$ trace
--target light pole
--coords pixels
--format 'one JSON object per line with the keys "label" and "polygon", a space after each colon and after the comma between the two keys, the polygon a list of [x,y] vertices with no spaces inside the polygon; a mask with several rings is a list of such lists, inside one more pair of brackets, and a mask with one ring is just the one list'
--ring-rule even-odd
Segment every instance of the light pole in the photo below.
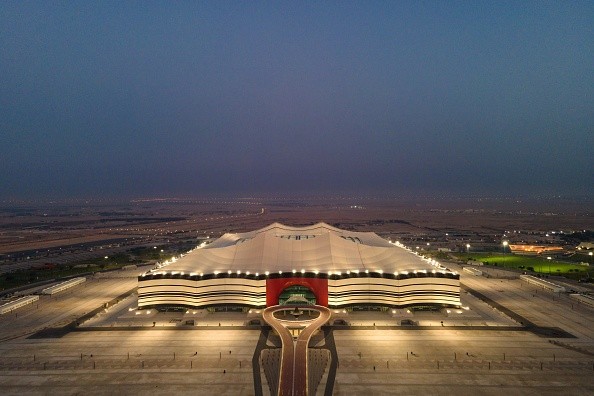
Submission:
{"label": "light pole", "polygon": [[469,253],[469,250],[471,246],[469,245],[471,244],[466,244],[467,253]]}
{"label": "light pole", "polygon": [[550,276],[551,272],[550,263],[552,258],[553,257],[549,256],[547,258],[548,264],[549,274]]}
{"label": "light pole", "polygon": [[509,244],[508,241],[503,241],[502,244],[503,248],[504,260],[504,265],[503,265],[505,268],[506,255],[505,257],[506,249],[506,248],[508,245]]}

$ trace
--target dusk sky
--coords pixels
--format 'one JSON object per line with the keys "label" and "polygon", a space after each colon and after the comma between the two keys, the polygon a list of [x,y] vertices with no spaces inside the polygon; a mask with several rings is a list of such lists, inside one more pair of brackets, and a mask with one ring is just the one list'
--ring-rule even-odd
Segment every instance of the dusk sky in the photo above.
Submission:
{"label": "dusk sky", "polygon": [[482,1],[239,2],[4,1],[0,3],[0,198],[184,196],[210,194],[309,193],[347,192],[409,194],[594,194],[594,1]]}

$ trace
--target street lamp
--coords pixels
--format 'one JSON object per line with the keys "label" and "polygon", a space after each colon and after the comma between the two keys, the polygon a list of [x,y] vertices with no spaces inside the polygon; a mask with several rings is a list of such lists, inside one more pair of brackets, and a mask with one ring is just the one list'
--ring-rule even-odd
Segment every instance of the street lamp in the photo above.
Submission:
{"label": "street lamp", "polygon": [[469,250],[471,246],[469,245],[471,244],[466,244],[467,253],[469,253]]}
{"label": "street lamp", "polygon": [[551,273],[550,263],[552,258],[551,256],[547,256],[548,265],[549,269],[549,276]]}
{"label": "street lamp", "polygon": [[505,269],[505,264],[506,258],[505,254],[506,252],[506,248],[508,245],[509,244],[508,241],[504,241],[502,242],[503,248],[504,262],[503,266]]}

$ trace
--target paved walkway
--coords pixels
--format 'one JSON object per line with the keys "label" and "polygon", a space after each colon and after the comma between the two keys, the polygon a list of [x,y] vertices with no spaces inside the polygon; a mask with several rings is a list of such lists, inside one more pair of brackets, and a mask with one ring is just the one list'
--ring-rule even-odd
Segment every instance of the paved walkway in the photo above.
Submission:
{"label": "paved walkway", "polygon": [[[273,314],[277,312],[298,309],[299,307],[295,306],[272,306],[263,311],[263,319],[274,328],[281,338],[282,342],[282,351],[280,375],[278,394],[285,396],[308,395],[308,382],[307,357],[308,345],[311,337],[315,331],[330,319],[331,313],[328,308],[320,306],[311,306],[301,307],[304,310],[313,310],[319,312],[319,316],[312,320],[304,320],[286,321],[278,319]],[[293,337],[288,328],[289,324],[296,327],[302,326],[306,326],[300,333],[295,343],[293,341]]]}

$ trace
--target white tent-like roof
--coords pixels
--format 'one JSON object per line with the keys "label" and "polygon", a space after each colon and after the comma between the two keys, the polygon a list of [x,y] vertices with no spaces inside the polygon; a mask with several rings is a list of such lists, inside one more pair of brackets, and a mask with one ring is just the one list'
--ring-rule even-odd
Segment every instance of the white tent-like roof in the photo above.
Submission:
{"label": "white tent-like roof", "polygon": [[436,264],[401,246],[397,246],[371,232],[357,232],[342,230],[323,223],[302,227],[290,227],[276,222],[259,230],[235,234],[227,233],[210,244],[197,248],[165,267],[154,271],[178,272],[188,274],[215,274],[229,271],[255,274],[296,271],[331,273],[351,271],[364,271],[393,273],[397,272],[435,269]]}

